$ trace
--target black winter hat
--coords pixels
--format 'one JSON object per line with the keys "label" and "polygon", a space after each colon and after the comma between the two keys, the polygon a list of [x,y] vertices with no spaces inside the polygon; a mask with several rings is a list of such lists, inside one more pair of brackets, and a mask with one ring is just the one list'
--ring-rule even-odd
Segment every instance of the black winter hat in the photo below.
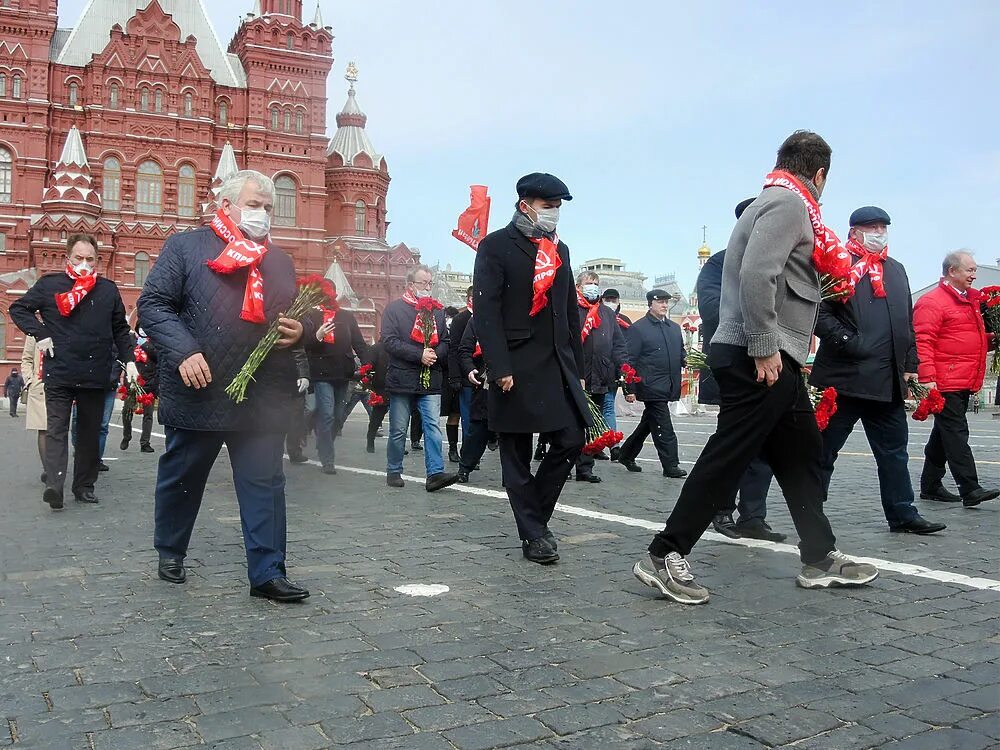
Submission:
{"label": "black winter hat", "polygon": [[860,224],[865,224],[882,223],[886,225],[890,224],[890,218],[887,212],[881,208],[874,206],[865,206],[855,210],[850,216],[849,221],[849,226],[853,227]]}
{"label": "black winter hat", "polygon": [[546,173],[539,173],[535,172],[524,176],[518,180],[516,187],[518,198],[538,198],[554,200],[559,199],[569,201],[573,199],[565,183],[553,175]]}

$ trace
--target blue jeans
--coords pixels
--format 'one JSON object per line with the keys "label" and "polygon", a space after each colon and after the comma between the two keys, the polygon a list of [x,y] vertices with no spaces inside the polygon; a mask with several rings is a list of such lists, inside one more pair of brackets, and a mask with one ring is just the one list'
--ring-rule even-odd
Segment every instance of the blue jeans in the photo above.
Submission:
{"label": "blue jeans", "polygon": [[317,451],[320,462],[325,465],[333,464],[335,459],[335,443],[337,426],[340,422],[346,402],[349,383],[345,381],[336,383],[324,382],[317,382],[313,384],[316,404],[315,425]]}
{"label": "blue jeans", "polygon": [[159,461],[155,493],[155,517],[154,546],[161,556],[183,559],[187,553],[190,540],[210,472],[223,445],[227,445],[239,507],[248,565],[248,577],[251,585],[258,586],[276,578],[285,576],[286,530],[285,481],[282,463],[284,440],[283,433],[219,432],[184,430],[166,427],[166,449]]}
{"label": "blue jeans", "polygon": [[441,398],[439,394],[427,395],[391,394],[389,400],[389,415],[390,423],[387,450],[387,473],[402,473],[406,436],[412,410],[415,406],[421,416],[422,424],[426,477],[444,472],[444,464],[442,450],[442,438],[439,424],[440,402]]}
{"label": "blue jeans", "polygon": [[[104,401],[104,408],[99,438],[99,460],[103,460],[111,420],[117,395],[116,389],[105,392]],[[71,433],[72,442],[75,449],[76,443],[76,432],[77,424],[76,407],[74,403],[72,412]]]}
{"label": "blue jeans", "polygon": [[617,388],[614,388],[605,394],[602,406],[602,411],[604,419],[609,428],[613,430],[617,430],[615,407],[615,403]]}
{"label": "blue jeans", "polygon": [[914,520],[919,515],[914,505],[914,493],[908,467],[908,429],[905,409],[902,400],[883,402],[837,395],[837,411],[830,420],[828,427],[822,433],[824,454],[821,469],[821,475],[827,495],[835,461],[856,423],[860,420],[876,461],[882,506],[890,529]]}

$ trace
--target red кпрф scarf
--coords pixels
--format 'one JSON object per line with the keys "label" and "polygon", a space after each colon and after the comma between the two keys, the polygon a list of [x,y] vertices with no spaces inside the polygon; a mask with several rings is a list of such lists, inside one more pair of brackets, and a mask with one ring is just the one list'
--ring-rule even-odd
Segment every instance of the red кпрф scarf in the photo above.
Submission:
{"label": "red \u043a\u043f\u0440\u0444 scarf", "polygon": [[554,282],[556,274],[562,263],[558,250],[558,236],[551,240],[546,237],[529,239],[536,247],[536,252],[533,282],[533,294],[532,305],[529,315],[533,318],[549,303],[548,292]]}
{"label": "red \u043a\u043f\u0440\u0444 scarf", "polygon": [[220,208],[213,217],[210,226],[218,237],[228,243],[216,259],[207,261],[208,267],[220,274],[232,274],[240,268],[248,267],[249,271],[240,318],[253,323],[266,323],[264,311],[263,279],[259,266],[268,249],[266,245],[259,244],[244,237],[241,231]]}
{"label": "red \u043a\u043f\u0440\u0444 scarf", "polygon": [[862,244],[858,242],[853,237],[848,240],[847,249],[859,258],[850,269],[849,284],[854,289],[858,283],[867,273],[869,275],[875,297],[886,298],[886,292],[883,273],[883,264],[888,254],[888,247],[883,248],[882,252],[874,253]]}
{"label": "red \u043a\u043f\u0440\u0444 scarf", "polygon": [[67,261],[65,272],[74,282],[73,286],[69,292],[55,294],[55,299],[58,310],[64,317],[68,317],[77,306],[95,286],[97,277],[96,270],[85,275],[81,275],[73,269]]}
{"label": "red \u043a\u043f\u0440\u0444 scarf", "polygon": [[588,310],[584,321],[581,327],[581,342],[585,342],[592,330],[600,327],[600,307],[602,303],[598,300],[595,304],[591,304],[577,289],[577,298],[579,307]]}
{"label": "red \u043a\u043f\u0440\u0444 scarf", "polygon": [[425,346],[432,348],[438,345],[439,341],[436,322],[435,323],[430,342],[426,342],[421,324],[421,307],[420,302],[423,300],[430,300],[423,305],[427,305],[429,310],[443,309],[443,305],[439,302],[431,298],[418,298],[408,291],[406,291],[401,299],[418,310],[410,336],[412,340]]}

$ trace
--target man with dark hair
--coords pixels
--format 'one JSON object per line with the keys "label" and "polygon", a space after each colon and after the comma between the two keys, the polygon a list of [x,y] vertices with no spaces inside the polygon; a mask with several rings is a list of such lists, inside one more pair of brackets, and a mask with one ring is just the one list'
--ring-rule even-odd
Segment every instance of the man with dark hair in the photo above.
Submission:
{"label": "man with dark hair", "polygon": [[458,476],[461,483],[468,483],[471,474],[477,467],[486,449],[489,436],[488,419],[488,400],[486,386],[488,374],[485,370],[481,348],[476,332],[476,321],[474,317],[468,321],[464,329],[462,338],[457,347],[458,351],[457,361],[462,375],[471,387],[469,397],[468,430],[463,427],[463,439]]}
{"label": "man with dark hair", "polygon": [[123,301],[116,283],[97,275],[98,248],[96,238],[85,234],[73,234],[67,239],[65,272],[45,275],[8,309],[12,320],[25,333],[34,337],[44,356],[43,370],[47,416],[45,472],[47,479],[43,499],[54,511],[63,508],[63,496],[68,460],[68,439],[72,410],[75,401],[78,422],[72,491],[77,502],[98,503],[94,492],[100,458],[100,434],[105,403],[105,392],[115,366],[113,351],[126,363],[128,380],[135,381],[139,376],[133,360],[132,343]]}
{"label": "man with dark hair", "polygon": [[[525,558],[542,565],[558,561],[556,539],[547,526],[569,473],[584,444],[584,427],[591,419],[581,380],[584,365],[576,297],[567,245],[559,240],[556,231],[561,204],[572,199],[565,183],[548,173],[532,173],[518,180],[516,211],[509,225],[486,236],[479,245],[474,272],[474,305],[477,330],[490,379],[489,398],[489,427],[498,433],[503,481],[514,514]],[[532,436],[536,433],[548,433],[549,448],[535,474],[531,475]]]}
{"label": "man with dark hair", "polygon": [[688,473],[679,466],[678,441],[671,422],[669,404],[680,399],[681,385],[681,372],[685,362],[685,353],[680,326],[668,318],[671,295],[662,289],[654,289],[647,293],[648,313],[627,329],[626,336],[629,360],[641,379],[634,387],[636,398],[644,404],[644,411],[639,423],[621,447],[618,462],[631,472],[641,472],[636,460],[647,437],[651,435],[660,461],[663,477],[682,478]]}
{"label": "man with dark hair", "polygon": [[928,535],[946,528],[943,523],[932,523],[922,518],[914,505],[914,494],[908,467],[908,428],[904,401],[911,381],[917,378],[917,353],[913,330],[911,292],[903,265],[888,255],[889,216],[883,209],[869,205],[855,210],[850,217],[848,248],[853,264],[849,281],[854,291],[849,299],[822,302],[815,332],[821,341],[810,376],[810,383],[819,388],[835,387],[837,394],[837,409],[822,434],[824,449],[822,473],[827,493],[838,454],[860,419],[877,464],[881,502],[890,531]]}
{"label": "man with dark hair", "polygon": [[[629,317],[621,313],[620,292],[614,288],[607,288],[602,295],[602,303],[614,313],[617,324],[624,335],[633,322]],[[605,396],[602,409],[602,414],[608,426],[613,430],[617,430],[616,399],[618,388],[617,382],[609,388]],[[610,456],[610,461],[619,461],[621,446],[611,447]],[[635,401],[633,393],[630,400]]]}
{"label": "man with dark hair", "polygon": [[9,411],[12,418],[18,416],[17,411],[17,407],[25,382],[15,366],[4,383],[4,392],[9,402]]}
{"label": "man with dark hair", "polygon": [[465,306],[452,319],[449,330],[448,370],[450,388],[457,393],[463,446],[467,438],[470,430],[469,415],[473,386],[463,375],[461,363],[459,359],[459,349],[465,329],[473,315],[472,297],[473,287],[469,285],[465,299]]}
{"label": "man with dark hair", "polygon": [[709,363],[722,391],[717,430],[710,438],[686,482],[665,527],[649,544],[649,554],[632,567],[637,579],[684,605],[706,603],[710,593],[696,582],[686,558],[723,504],[729,502],[747,468],[762,451],[778,480],[800,539],[801,570],[796,583],[807,588],[865,584],[879,575],[871,564],[856,562],[836,550],[836,541],[822,506],[825,494],[820,474],[822,440],[802,377],[820,300],[819,278],[812,261],[814,252],[842,252],[839,241],[823,224],[818,201],[826,182],[832,151],[819,135],[802,131],[794,133],[780,148],[775,170],[765,178],[763,193],[743,212],[726,247],[719,325],[709,350]]}

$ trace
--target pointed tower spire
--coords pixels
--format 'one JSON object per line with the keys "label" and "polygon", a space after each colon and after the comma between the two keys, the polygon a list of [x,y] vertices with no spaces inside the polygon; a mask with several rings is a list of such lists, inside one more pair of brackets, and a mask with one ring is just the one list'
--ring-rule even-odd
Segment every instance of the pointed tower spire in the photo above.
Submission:
{"label": "pointed tower spire", "polygon": [[59,160],[43,194],[42,205],[44,211],[50,213],[56,212],[98,216],[102,207],[101,197],[93,187],[93,181],[80,132],[74,125],[68,134]]}
{"label": "pointed tower spire", "polygon": [[255,17],[259,17],[263,15],[262,10],[261,0],[255,0],[254,7],[252,12]]}
{"label": "pointed tower spire", "polygon": [[219,191],[223,183],[230,177],[240,171],[231,142],[227,141],[223,149],[207,195],[208,201],[202,204],[203,215],[210,215],[217,207],[216,203]]}
{"label": "pointed tower spire", "polygon": [[355,95],[355,84],[358,79],[358,70],[354,62],[349,62],[345,76],[349,84],[348,98],[343,110],[335,116],[338,129],[331,141],[328,151],[328,156],[338,155],[342,162],[341,166],[358,166],[354,161],[362,154],[366,155],[371,162],[371,168],[382,169],[383,157],[376,150],[365,130],[367,117],[358,104]]}
{"label": "pointed tower spire", "polygon": [[321,3],[317,0],[315,15],[311,25],[317,28],[323,28],[325,24],[324,23],[321,8]]}

